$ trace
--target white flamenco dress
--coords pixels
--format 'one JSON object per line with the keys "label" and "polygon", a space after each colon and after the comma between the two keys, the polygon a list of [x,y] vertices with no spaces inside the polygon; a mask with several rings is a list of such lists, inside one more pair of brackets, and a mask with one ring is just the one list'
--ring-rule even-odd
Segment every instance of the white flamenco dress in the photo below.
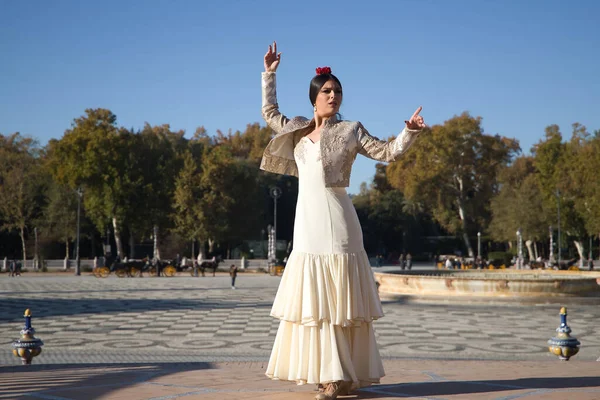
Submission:
{"label": "white flamenco dress", "polygon": [[383,316],[381,305],[370,264],[364,248],[361,227],[354,207],[345,189],[341,187],[326,187],[323,174],[319,143],[313,143],[308,137],[303,137],[294,149],[294,157],[299,171],[299,192],[294,230],[294,249],[290,255],[270,315],[281,320],[272,351],[266,373],[269,378],[296,382],[300,384],[316,384],[342,380],[352,381],[355,388],[377,383],[385,375],[375,338],[372,321]]}

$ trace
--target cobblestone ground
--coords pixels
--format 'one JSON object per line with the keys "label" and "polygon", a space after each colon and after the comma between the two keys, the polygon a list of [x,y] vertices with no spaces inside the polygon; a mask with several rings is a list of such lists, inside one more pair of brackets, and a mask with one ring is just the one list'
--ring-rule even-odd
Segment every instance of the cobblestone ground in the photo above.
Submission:
{"label": "cobblestone ground", "polygon": [[[31,308],[36,336],[44,341],[43,353],[34,360],[34,364],[93,363],[151,363],[247,361],[263,361],[267,359],[279,323],[268,315],[280,278],[260,274],[242,274],[238,277],[237,290],[232,290],[227,276],[193,278],[188,276],[169,278],[115,278],[100,279],[86,275],[79,277],[36,274],[30,273],[17,278],[9,278],[6,274],[0,275],[0,343],[4,351],[0,352],[0,365],[19,364],[19,360],[11,354],[11,342],[18,337],[23,325],[23,310]],[[388,358],[414,358],[489,360],[547,360],[555,358],[547,350],[546,341],[554,335],[559,322],[559,304],[510,303],[478,304],[464,302],[436,304],[429,301],[400,301],[384,302],[385,317],[374,324],[382,356]],[[577,359],[595,361],[600,354],[600,307],[596,304],[570,299],[568,321],[573,333],[582,343]]]}

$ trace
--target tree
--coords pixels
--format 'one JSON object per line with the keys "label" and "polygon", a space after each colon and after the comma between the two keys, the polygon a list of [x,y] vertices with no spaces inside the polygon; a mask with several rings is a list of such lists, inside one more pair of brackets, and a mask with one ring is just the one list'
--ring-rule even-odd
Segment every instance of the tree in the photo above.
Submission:
{"label": "tree", "polygon": [[[173,218],[175,225],[175,231],[187,240],[195,240],[201,237],[207,237],[207,232],[206,228],[203,224],[203,216],[201,206],[202,190],[201,181],[201,177],[198,166],[198,162],[193,158],[192,153],[188,151],[183,154],[183,167],[180,171],[175,181],[174,203],[173,206],[174,211]],[[196,255],[192,254],[192,258]]]}
{"label": "tree", "polygon": [[47,193],[48,199],[48,203],[44,211],[43,225],[46,237],[52,238],[63,241],[66,247],[65,256],[69,258],[69,252],[70,242],[75,239],[76,235],[77,213],[77,196],[73,190],[66,186],[51,181]]}
{"label": "tree", "polygon": [[130,257],[135,257],[133,251],[136,238],[147,237],[153,232],[154,225],[162,231],[166,231],[172,227],[173,201],[173,194],[175,190],[175,178],[183,166],[183,158],[178,155],[186,152],[189,147],[183,131],[171,131],[170,125],[151,126],[146,123],[143,129],[137,133],[130,132],[130,140],[132,147],[125,173],[128,175],[128,180],[132,183],[134,190],[129,192],[130,196],[126,207],[127,211],[123,221],[129,229],[130,241]]}
{"label": "tree", "polygon": [[510,165],[503,168],[499,174],[500,191],[491,201],[492,218],[489,228],[489,234],[494,240],[510,242],[515,241],[516,230],[521,229],[523,237],[535,244],[535,249],[528,246],[530,258],[537,259],[537,247],[536,243],[547,236],[547,222],[544,215],[538,211],[542,208],[542,197],[537,182],[536,172],[532,157],[523,156],[518,158]]}
{"label": "tree", "polygon": [[62,139],[50,141],[48,147],[48,164],[54,178],[59,183],[64,184],[74,190],[80,187],[84,187],[84,209],[99,231],[104,231],[107,221],[112,221],[118,256],[124,257],[120,231],[127,212],[128,199],[132,198],[131,193],[137,189],[137,183],[131,180],[127,170],[129,158],[134,150],[130,132],[116,127],[116,116],[108,109],[86,109],[86,115],[74,120],[72,128],[66,131]]}
{"label": "tree", "polygon": [[2,218],[2,229],[8,231],[17,230],[21,239],[23,262],[24,267],[27,258],[26,241],[26,231],[29,225],[39,216],[44,203],[43,188],[43,179],[39,156],[40,149],[36,141],[30,138],[23,137],[18,133],[8,136],[0,135],[0,187],[0,214]]}
{"label": "tree", "polygon": [[226,239],[226,233],[229,229],[229,220],[227,217],[230,207],[237,201],[231,195],[232,188],[236,185],[234,172],[235,164],[229,149],[225,146],[215,146],[212,148],[206,148],[203,155],[202,162],[202,167],[200,175],[200,181],[202,196],[200,199],[200,212],[203,229],[207,235],[206,239],[209,241],[209,251],[212,252],[215,241],[221,241]]}
{"label": "tree", "polygon": [[255,164],[258,166],[262,157],[264,150],[272,136],[272,132],[270,128],[266,127],[262,127],[257,123],[253,124],[248,124],[244,132],[237,131],[234,133],[229,132],[227,135],[218,130],[215,140],[215,144],[220,145],[225,145],[229,147],[232,155],[238,159],[243,159]]}
{"label": "tree", "polygon": [[395,256],[399,253],[412,252],[421,252],[426,250],[424,243],[416,238],[424,235],[432,230],[431,223],[424,217],[422,204],[406,199],[402,192],[392,187],[388,181],[386,165],[378,163],[372,183],[369,188],[363,183],[359,194],[354,196],[352,200],[357,212],[362,228],[366,251],[370,253],[381,253]]}
{"label": "tree", "polygon": [[600,232],[600,201],[598,197],[600,190],[600,181],[598,177],[598,171],[600,151],[600,141],[597,135],[591,135],[584,126],[574,122],[571,140],[565,144],[565,152],[559,174],[560,184],[563,196],[568,201],[572,210],[568,210],[569,216],[575,220],[568,223],[567,228],[574,237],[574,242],[582,262],[585,257],[582,240],[585,235],[594,236]]}
{"label": "tree", "polygon": [[588,235],[592,236],[597,235],[600,240],[600,182],[598,173],[600,170],[600,135],[596,134],[579,150],[577,159],[572,162],[569,169],[569,177],[577,188],[579,194],[575,200],[574,205],[578,212],[584,216],[584,224]]}
{"label": "tree", "polygon": [[441,125],[436,125],[422,132],[410,150],[397,161],[389,165],[387,175],[392,186],[400,190],[409,201],[423,205],[443,228],[454,234],[461,234],[469,255],[473,257],[474,253],[468,236],[481,230],[491,219],[490,202],[498,190],[497,174],[500,168],[508,163],[520,150],[517,140],[495,135],[483,134],[480,117],[474,118],[465,112],[459,116],[455,116]]}
{"label": "tree", "polygon": [[[574,204],[578,196],[578,190],[571,179],[569,170],[574,171],[568,166],[577,163],[577,154],[581,145],[576,125],[571,143],[564,143],[558,125],[551,125],[546,128],[545,138],[537,143],[532,150],[534,157],[534,163],[537,173],[537,179],[542,201],[542,212],[549,224],[557,220],[558,207],[560,207],[561,221],[561,230],[566,234],[561,237],[561,242],[565,241],[570,235],[573,239],[576,247],[581,257],[582,247],[579,239],[584,233],[584,224],[582,216],[576,211]],[[562,249],[563,243],[557,243]]]}
{"label": "tree", "polygon": [[[233,158],[233,162],[230,166],[231,181],[233,184],[227,189],[228,195],[233,200],[228,208],[226,215],[227,222],[224,226],[223,237],[227,238],[227,245],[228,249],[241,243],[244,239],[253,238],[266,227],[267,221],[271,221],[273,201],[268,190],[275,185],[283,189],[283,195],[278,201],[278,221],[293,221],[297,196],[297,182],[296,178],[260,172],[259,167],[263,152],[272,135],[270,128],[262,127],[257,123],[248,124],[245,131],[225,134],[219,131],[210,144],[204,139],[203,147],[218,146],[226,147]],[[292,224],[280,223],[278,227],[278,238],[291,237],[293,228]],[[194,136],[199,140],[205,132],[201,131]]]}

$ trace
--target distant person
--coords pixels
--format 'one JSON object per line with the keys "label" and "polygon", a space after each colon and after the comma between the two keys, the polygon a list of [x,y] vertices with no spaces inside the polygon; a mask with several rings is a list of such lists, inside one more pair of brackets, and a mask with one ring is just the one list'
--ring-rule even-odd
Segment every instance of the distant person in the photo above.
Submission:
{"label": "distant person", "polygon": [[588,261],[588,270],[591,271],[593,270],[594,266],[593,260],[591,257]]}
{"label": "distant person", "polygon": [[404,254],[401,254],[399,258],[399,264],[402,270],[404,270],[406,266],[405,262],[405,258]]}
{"label": "distant person", "polygon": [[453,264],[450,258],[446,258],[445,264],[445,268],[448,269],[452,269]]}
{"label": "distant person", "polygon": [[238,271],[238,267],[234,264],[233,263],[230,267],[229,273],[231,278],[231,288],[235,290],[236,289],[235,284],[236,279]]}
{"label": "distant person", "polygon": [[22,264],[19,262],[13,261],[14,263],[13,276],[21,276],[21,270]]}
{"label": "distant person", "polygon": [[454,263],[454,269],[460,269],[461,267],[461,262],[460,258],[456,257],[458,258],[455,258]]}
{"label": "distant person", "polygon": [[484,265],[484,262],[482,258],[481,257],[477,257],[476,261],[476,265],[477,269],[483,269]]}
{"label": "distant person", "polygon": [[215,277],[216,271],[218,266],[218,262],[216,256],[213,256],[211,260],[213,271],[213,277]]}
{"label": "distant person", "polygon": [[412,257],[410,253],[408,253],[406,257],[406,266],[408,270],[411,270],[412,266]]}

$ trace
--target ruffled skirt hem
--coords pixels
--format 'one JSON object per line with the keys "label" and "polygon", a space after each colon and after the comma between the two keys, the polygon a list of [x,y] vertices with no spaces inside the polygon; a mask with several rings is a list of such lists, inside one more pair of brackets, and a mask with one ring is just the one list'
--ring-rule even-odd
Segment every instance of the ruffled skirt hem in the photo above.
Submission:
{"label": "ruffled skirt hem", "polygon": [[271,312],[274,318],[307,326],[318,326],[324,322],[343,327],[356,327],[382,317],[383,313],[374,278],[366,253],[362,251],[355,253],[325,254],[313,254],[294,251],[290,254]]}
{"label": "ruffled skirt hem", "polygon": [[325,383],[337,381],[353,381],[353,388],[364,387],[374,383],[378,383],[385,374],[375,339],[372,323],[363,323],[357,326],[343,328],[324,321],[318,326],[308,326],[281,320],[275,340],[266,373],[267,377],[276,380],[292,381],[300,385]]}
{"label": "ruffled skirt hem", "polygon": [[356,253],[313,254],[293,251],[288,260],[271,312],[272,317],[280,319],[280,323],[267,369],[266,374],[271,379],[291,381],[301,384],[314,384],[338,381],[351,381],[355,389],[378,382],[385,375],[375,338],[372,321],[384,316],[371,268],[366,253],[362,250]]}

